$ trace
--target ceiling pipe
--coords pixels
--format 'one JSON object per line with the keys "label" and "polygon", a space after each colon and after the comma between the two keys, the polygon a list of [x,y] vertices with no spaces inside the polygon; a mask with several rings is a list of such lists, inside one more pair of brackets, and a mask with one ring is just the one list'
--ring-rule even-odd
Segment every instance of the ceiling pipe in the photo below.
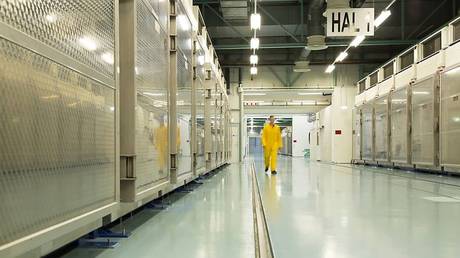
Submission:
{"label": "ceiling pipe", "polygon": [[322,14],[324,13],[325,5],[325,0],[311,0],[308,10],[308,22],[307,26],[309,35],[307,38],[307,48],[310,50],[322,50],[327,48],[327,45],[325,43],[325,31],[323,25],[324,18]]}

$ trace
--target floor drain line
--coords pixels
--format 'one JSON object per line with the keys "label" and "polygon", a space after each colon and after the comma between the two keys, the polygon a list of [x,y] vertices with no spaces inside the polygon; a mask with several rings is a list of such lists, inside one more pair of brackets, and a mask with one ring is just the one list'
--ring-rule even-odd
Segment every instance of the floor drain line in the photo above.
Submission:
{"label": "floor drain line", "polygon": [[253,215],[254,234],[255,248],[255,258],[273,258],[275,257],[270,237],[264,209],[262,202],[257,180],[254,162],[251,166],[252,186]]}

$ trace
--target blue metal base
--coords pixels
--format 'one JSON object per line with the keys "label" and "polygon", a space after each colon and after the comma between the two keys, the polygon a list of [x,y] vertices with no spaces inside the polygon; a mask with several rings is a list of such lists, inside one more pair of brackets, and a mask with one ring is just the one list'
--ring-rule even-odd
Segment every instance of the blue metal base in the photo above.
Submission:
{"label": "blue metal base", "polygon": [[170,204],[170,203],[161,202],[155,201],[153,201],[145,205],[145,208],[149,209],[158,210],[164,210],[168,208]]}
{"label": "blue metal base", "polygon": [[95,238],[128,238],[130,234],[124,230],[121,232],[115,232],[109,229],[100,229],[93,231],[91,235]]}
{"label": "blue metal base", "polygon": [[97,238],[95,239],[80,239],[79,242],[79,247],[85,248],[89,248],[108,249],[112,249],[118,246],[120,244],[119,243],[110,239],[101,239]]}

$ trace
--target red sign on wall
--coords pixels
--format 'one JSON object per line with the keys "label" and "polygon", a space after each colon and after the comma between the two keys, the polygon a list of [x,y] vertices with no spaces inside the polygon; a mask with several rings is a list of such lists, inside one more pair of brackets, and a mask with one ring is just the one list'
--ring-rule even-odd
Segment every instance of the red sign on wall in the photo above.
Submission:
{"label": "red sign on wall", "polygon": [[335,135],[341,135],[342,133],[342,131],[340,130],[335,130]]}

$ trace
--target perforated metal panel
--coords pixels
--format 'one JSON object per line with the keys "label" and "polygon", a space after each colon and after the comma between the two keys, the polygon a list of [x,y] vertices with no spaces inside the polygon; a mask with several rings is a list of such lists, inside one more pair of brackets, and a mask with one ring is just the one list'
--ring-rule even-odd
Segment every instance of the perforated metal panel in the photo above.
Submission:
{"label": "perforated metal panel", "polygon": [[114,109],[115,91],[84,75],[80,74],[4,39],[0,39],[0,90],[2,98],[0,105],[0,203],[0,245],[66,220],[114,201],[115,197],[115,116]]}
{"label": "perforated metal panel", "polygon": [[412,145],[412,162],[415,164],[419,164],[434,165],[435,161],[434,144],[434,120],[435,104],[434,100],[435,96],[434,87],[434,76],[425,80],[418,82],[412,86]]}
{"label": "perforated metal panel", "polygon": [[157,26],[160,25],[163,31],[167,31],[168,15],[169,15],[168,10],[168,4],[169,2],[165,0],[136,0],[139,1],[143,1],[146,6],[148,6],[149,10],[155,17],[159,22],[159,23],[152,24],[156,30],[158,30]]}
{"label": "perforated metal panel", "polygon": [[367,104],[363,105],[362,110],[362,133],[361,146],[362,156],[363,160],[367,160],[372,161],[374,158],[373,147],[374,149],[373,142],[373,110],[372,103]]}
{"label": "perforated metal panel", "polygon": [[178,49],[186,59],[189,62],[191,62],[193,45],[192,34],[192,24],[183,7],[181,1],[178,1],[176,22],[177,26],[177,47]]}
{"label": "perforated metal panel", "polygon": [[460,167],[460,157],[459,153],[460,139],[460,89],[459,85],[460,77],[459,68],[443,73],[441,77],[441,121],[440,125],[441,151],[441,164],[447,166]]}
{"label": "perforated metal panel", "polygon": [[[196,159],[196,168],[198,172],[202,172],[206,165],[205,154],[205,137],[204,114],[205,96],[204,85],[204,71],[203,73],[203,77],[199,78],[195,81],[196,89],[195,94],[196,120],[197,128],[196,135],[197,142]],[[202,70],[202,66],[198,64],[197,69]]]}
{"label": "perforated metal panel", "polygon": [[391,160],[392,162],[403,163],[407,163],[408,161],[407,145],[408,137],[408,114],[407,116],[408,108],[407,90],[405,87],[395,91],[391,95]]}
{"label": "perforated metal panel", "polygon": [[135,125],[136,177],[136,194],[168,180],[169,176],[168,163],[169,153],[168,102],[168,56],[167,35],[159,26],[159,20],[149,3],[151,4],[155,1],[149,1],[139,0],[136,3],[137,27],[137,36],[136,61],[135,72],[136,76],[137,100]]}
{"label": "perforated metal panel", "polygon": [[78,1],[68,0],[48,0],[44,1],[34,0],[9,0],[7,1],[2,1],[0,11],[0,21],[16,29],[74,59],[105,75],[113,80],[114,29],[114,2],[110,0],[82,0]]}
{"label": "perforated metal panel", "polygon": [[[192,128],[191,119],[191,93],[193,76],[191,60],[192,62],[191,41],[192,43],[191,31],[190,29],[185,32],[179,33],[177,38],[179,49],[177,53],[177,93],[178,91],[177,99],[178,125],[179,135],[182,140],[178,142],[177,150],[178,164],[178,175],[180,175],[191,172],[192,157],[191,156],[191,126]],[[178,18],[178,31],[184,31],[180,26],[186,26],[191,28],[191,24],[184,25],[183,23],[188,21],[188,18],[184,17],[183,14],[179,14]],[[187,47],[187,51],[183,51],[185,44]]]}
{"label": "perforated metal panel", "polygon": [[388,161],[388,140],[389,142],[388,135],[388,95],[377,98],[374,102],[375,122],[375,146],[374,150],[375,154],[375,159],[379,161]]}
{"label": "perforated metal panel", "polygon": [[[355,108],[353,114],[353,159],[358,160],[362,159],[361,158],[361,109],[359,108]],[[312,132],[310,136],[312,140],[311,141],[313,145],[313,140],[315,137],[314,133]]]}

